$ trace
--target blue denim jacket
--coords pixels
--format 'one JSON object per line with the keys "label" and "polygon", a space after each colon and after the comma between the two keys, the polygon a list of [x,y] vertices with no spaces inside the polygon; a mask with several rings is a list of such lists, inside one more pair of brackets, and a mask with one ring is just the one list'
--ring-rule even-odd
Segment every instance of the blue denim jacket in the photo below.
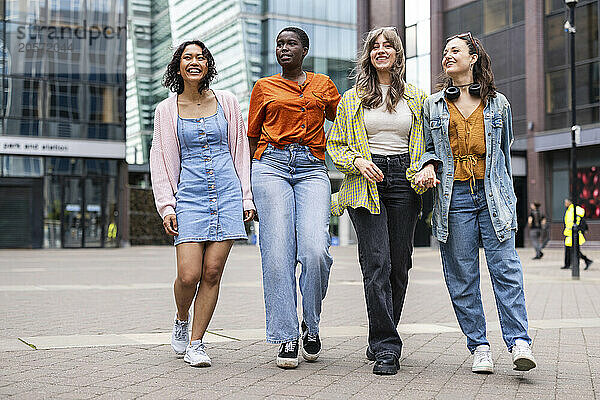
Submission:
{"label": "blue denim jacket", "polygon": [[[510,104],[504,95],[497,93],[495,98],[490,98],[484,109],[484,117],[486,152],[486,162],[484,184],[488,208],[498,240],[502,242],[511,237],[511,230],[517,230],[516,211],[516,198],[513,187],[510,148],[513,141],[512,117]],[[433,161],[438,163],[437,170],[437,177],[441,183],[434,188],[434,205],[432,219],[432,232],[437,239],[445,243],[448,236],[448,216],[454,180],[454,163],[448,135],[449,112],[442,92],[438,92],[425,99],[423,114],[424,124],[425,152],[420,159],[419,170],[428,163]]]}

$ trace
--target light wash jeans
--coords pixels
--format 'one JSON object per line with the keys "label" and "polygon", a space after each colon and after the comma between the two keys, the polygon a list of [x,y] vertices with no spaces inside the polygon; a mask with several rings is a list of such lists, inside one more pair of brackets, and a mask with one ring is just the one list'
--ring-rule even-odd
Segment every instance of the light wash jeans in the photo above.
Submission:
{"label": "light wash jeans", "polygon": [[483,245],[496,301],[503,338],[510,352],[517,338],[532,343],[528,333],[528,322],[524,296],[522,266],[515,249],[515,232],[511,231],[512,237],[500,243],[493,227],[487,205],[483,180],[477,180],[472,193],[469,181],[454,181],[449,212],[449,235],[446,243],[440,242],[440,248],[445,278],[456,316],[462,331],[467,337],[467,347],[472,353],[478,345],[489,344],[486,335],[486,322],[481,298],[479,264],[479,248],[480,238]]}
{"label": "light wash jeans", "polygon": [[325,163],[312,155],[308,147],[291,143],[281,150],[269,145],[259,160],[253,159],[251,176],[253,196],[259,219],[259,240],[262,262],[264,295],[266,315],[266,340],[270,343],[283,343],[299,338],[299,325],[297,313],[296,282],[295,272],[298,262],[302,266],[299,282],[302,299],[303,318],[310,334],[318,334],[322,301],[326,294],[330,270],[333,260],[329,253],[330,237],[329,233],[330,201],[331,191]]}

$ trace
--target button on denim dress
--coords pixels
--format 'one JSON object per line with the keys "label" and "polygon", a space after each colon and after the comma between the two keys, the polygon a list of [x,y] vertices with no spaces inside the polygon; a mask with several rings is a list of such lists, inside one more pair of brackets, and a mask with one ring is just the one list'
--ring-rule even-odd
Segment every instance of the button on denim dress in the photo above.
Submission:
{"label": "button on denim dress", "polygon": [[175,245],[186,242],[220,241],[232,239],[247,239],[243,219],[243,206],[241,185],[235,170],[228,144],[227,128],[228,124],[220,104],[218,104],[216,114],[205,118],[191,119],[178,117],[177,132],[181,150],[181,169],[176,197],[176,214],[179,234],[175,238]]}

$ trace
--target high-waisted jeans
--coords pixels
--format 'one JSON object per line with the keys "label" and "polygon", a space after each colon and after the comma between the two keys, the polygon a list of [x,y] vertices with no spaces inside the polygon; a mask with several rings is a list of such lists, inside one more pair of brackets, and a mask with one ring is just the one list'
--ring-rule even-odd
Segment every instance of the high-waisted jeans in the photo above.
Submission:
{"label": "high-waisted jeans", "polygon": [[259,242],[262,262],[264,295],[266,315],[266,340],[271,343],[289,342],[299,337],[296,291],[296,267],[299,262],[302,266],[299,283],[302,300],[302,314],[310,334],[318,334],[322,301],[326,295],[330,270],[333,260],[329,253],[330,239],[329,228],[331,188],[325,163],[312,155],[308,147],[296,144],[290,144],[281,150],[269,145],[259,160],[253,160],[251,174],[253,195],[259,219]]}
{"label": "high-waisted jeans", "polygon": [[523,285],[522,265],[515,249],[515,231],[510,239],[500,243],[497,237],[489,214],[483,180],[477,180],[472,189],[469,181],[454,181],[449,213],[449,235],[446,243],[440,242],[440,249],[446,283],[459,324],[467,339],[467,347],[472,353],[478,345],[489,344],[486,335],[486,324],[480,289],[479,252],[480,239],[483,246],[494,293],[504,341],[510,351],[517,338],[532,342],[527,332],[528,324]]}
{"label": "high-waisted jeans", "polygon": [[359,262],[362,271],[369,326],[368,342],[371,350],[377,358],[390,354],[400,357],[403,344],[396,329],[400,319],[408,283],[408,272],[412,265],[413,238],[420,205],[420,198],[411,187],[406,177],[406,170],[411,160],[408,154],[385,156],[372,155],[373,161],[384,174],[384,180],[377,184],[381,214],[372,214],[365,208],[347,209],[357,234]]}

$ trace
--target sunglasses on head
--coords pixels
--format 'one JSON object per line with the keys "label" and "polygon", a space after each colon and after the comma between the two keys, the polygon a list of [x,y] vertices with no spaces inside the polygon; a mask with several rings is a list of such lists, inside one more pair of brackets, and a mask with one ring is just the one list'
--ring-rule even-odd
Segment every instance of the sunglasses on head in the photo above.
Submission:
{"label": "sunglasses on head", "polygon": [[478,48],[470,31],[468,32],[454,35],[446,39],[446,43],[456,38],[462,39],[464,40],[465,39],[469,41],[475,49],[477,54],[478,52]]}

